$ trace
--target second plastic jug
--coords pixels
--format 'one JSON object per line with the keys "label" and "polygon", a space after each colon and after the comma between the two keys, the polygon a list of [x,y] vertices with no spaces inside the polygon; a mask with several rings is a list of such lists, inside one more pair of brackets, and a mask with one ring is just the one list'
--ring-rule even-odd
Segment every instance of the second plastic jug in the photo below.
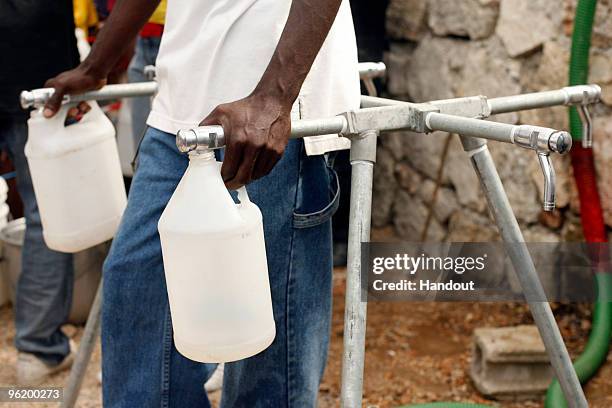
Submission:
{"label": "second plastic jug", "polygon": [[269,346],[275,337],[275,331],[261,213],[258,207],[250,201],[244,187],[238,191],[239,204],[235,204],[220,176],[220,163],[216,161],[211,150],[189,152],[189,166],[164,211],[158,224],[176,348],[181,354],[195,361],[213,363],[234,361],[255,355]]}
{"label": "second plastic jug", "polygon": [[32,112],[28,124],[28,140],[25,149],[42,223],[44,240],[49,248],[59,251],[73,253],[89,248],[112,238],[116,232],[127,201],[116,144],[114,127],[95,102],[89,102],[85,107],[90,110],[76,123],[65,125],[67,113],[75,105],[64,105],[55,116],[49,119],[44,118],[41,109]]}

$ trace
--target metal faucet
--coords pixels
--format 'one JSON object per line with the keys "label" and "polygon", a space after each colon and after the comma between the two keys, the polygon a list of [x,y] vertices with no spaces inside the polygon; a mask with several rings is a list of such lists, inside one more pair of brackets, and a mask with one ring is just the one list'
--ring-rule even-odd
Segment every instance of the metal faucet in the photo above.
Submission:
{"label": "metal faucet", "polygon": [[592,148],[593,142],[593,130],[592,119],[589,110],[589,105],[595,104],[600,102],[602,89],[597,85],[582,85],[580,86],[576,86],[563,88],[563,90],[566,94],[566,105],[577,105],[577,110],[581,120],[583,133],[582,138],[582,144],[583,148]]}
{"label": "metal faucet", "polygon": [[553,211],[555,207],[556,197],[556,174],[550,156],[550,152],[555,152],[560,154],[564,154],[570,151],[572,144],[572,140],[571,136],[568,132],[535,126],[522,125],[516,127],[512,135],[514,143],[522,147],[534,150],[536,151],[538,159],[544,178],[544,186],[543,211]]}

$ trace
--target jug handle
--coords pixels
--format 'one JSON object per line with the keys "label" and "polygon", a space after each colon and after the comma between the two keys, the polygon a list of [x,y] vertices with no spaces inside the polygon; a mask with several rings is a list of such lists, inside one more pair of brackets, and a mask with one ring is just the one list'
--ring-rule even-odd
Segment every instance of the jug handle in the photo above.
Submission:
{"label": "jug handle", "polygon": [[[47,123],[51,123],[53,127],[59,128],[63,128],[66,117],[69,109],[76,104],[62,104],[59,110],[54,116],[50,118],[46,118]],[[40,108],[36,109],[36,114],[42,117],[44,108],[42,105]]]}
{"label": "jug handle", "polygon": [[250,200],[245,186],[243,186],[237,190],[238,196],[238,198],[240,202],[240,204],[249,203],[250,203]]}
{"label": "jug handle", "polygon": [[[53,124],[53,127],[62,128],[66,127],[64,125],[68,111],[73,107],[78,105],[81,102],[71,102],[62,104],[59,111],[52,117],[46,120]],[[84,123],[89,122],[93,120],[101,115],[105,115],[95,100],[89,100],[91,101],[86,101],[91,107],[90,111],[85,114],[79,122],[80,123]],[[35,111],[42,116],[42,112],[45,107],[41,107]]]}
{"label": "jug handle", "polygon": [[[242,187],[235,191],[237,191],[237,192],[239,203],[238,205],[245,203],[250,203],[250,199],[247,191],[246,186],[242,186]],[[222,164],[221,160],[216,162],[219,170],[220,171]]]}
{"label": "jug handle", "polygon": [[[105,116],[104,113],[95,100],[89,100],[85,101],[91,108],[82,118],[79,123],[87,123],[94,120],[102,115]],[[80,102],[70,103],[69,106],[77,106]]]}

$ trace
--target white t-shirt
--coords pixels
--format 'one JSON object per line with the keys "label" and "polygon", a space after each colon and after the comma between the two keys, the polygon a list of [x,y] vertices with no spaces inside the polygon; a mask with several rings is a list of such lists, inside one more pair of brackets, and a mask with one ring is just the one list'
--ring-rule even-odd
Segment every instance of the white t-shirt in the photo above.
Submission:
{"label": "white t-shirt", "polygon": [[[240,99],[251,93],[261,78],[273,54],[287,20],[292,0],[168,0],[166,22],[156,65],[156,73],[159,86],[147,124],[160,130],[175,134],[179,129],[197,126],[217,105]],[[350,8],[347,0],[343,0],[336,19],[303,85],[294,109],[302,119],[330,117],[359,107],[360,93],[356,43]],[[316,154],[348,147],[346,139],[334,135],[311,138],[305,141],[307,154]]]}

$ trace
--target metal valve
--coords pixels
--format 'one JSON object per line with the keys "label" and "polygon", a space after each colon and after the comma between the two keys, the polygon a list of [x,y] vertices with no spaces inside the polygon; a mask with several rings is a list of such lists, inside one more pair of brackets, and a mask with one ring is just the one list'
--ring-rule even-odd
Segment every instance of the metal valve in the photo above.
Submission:
{"label": "metal valve", "polygon": [[544,186],[543,211],[553,211],[555,207],[556,195],[556,175],[550,157],[550,152],[555,152],[561,154],[565,154],[571,149],[572,143],[571,135],[567,132],[552,129],[526,125],[516,127],[512,134],[513,142],[518,145],[525,148],[531,149],[536,151],[538,159],[544,178]]}
{"label": "metal valve", "polygon": [[215,126],[202,126],[189,129],[183,129],[178,131],[176,138],[176,145],[179,151],[185,153],[199,149],[219,149],[225,145],[225,138],[223,126],[213,125]]}

